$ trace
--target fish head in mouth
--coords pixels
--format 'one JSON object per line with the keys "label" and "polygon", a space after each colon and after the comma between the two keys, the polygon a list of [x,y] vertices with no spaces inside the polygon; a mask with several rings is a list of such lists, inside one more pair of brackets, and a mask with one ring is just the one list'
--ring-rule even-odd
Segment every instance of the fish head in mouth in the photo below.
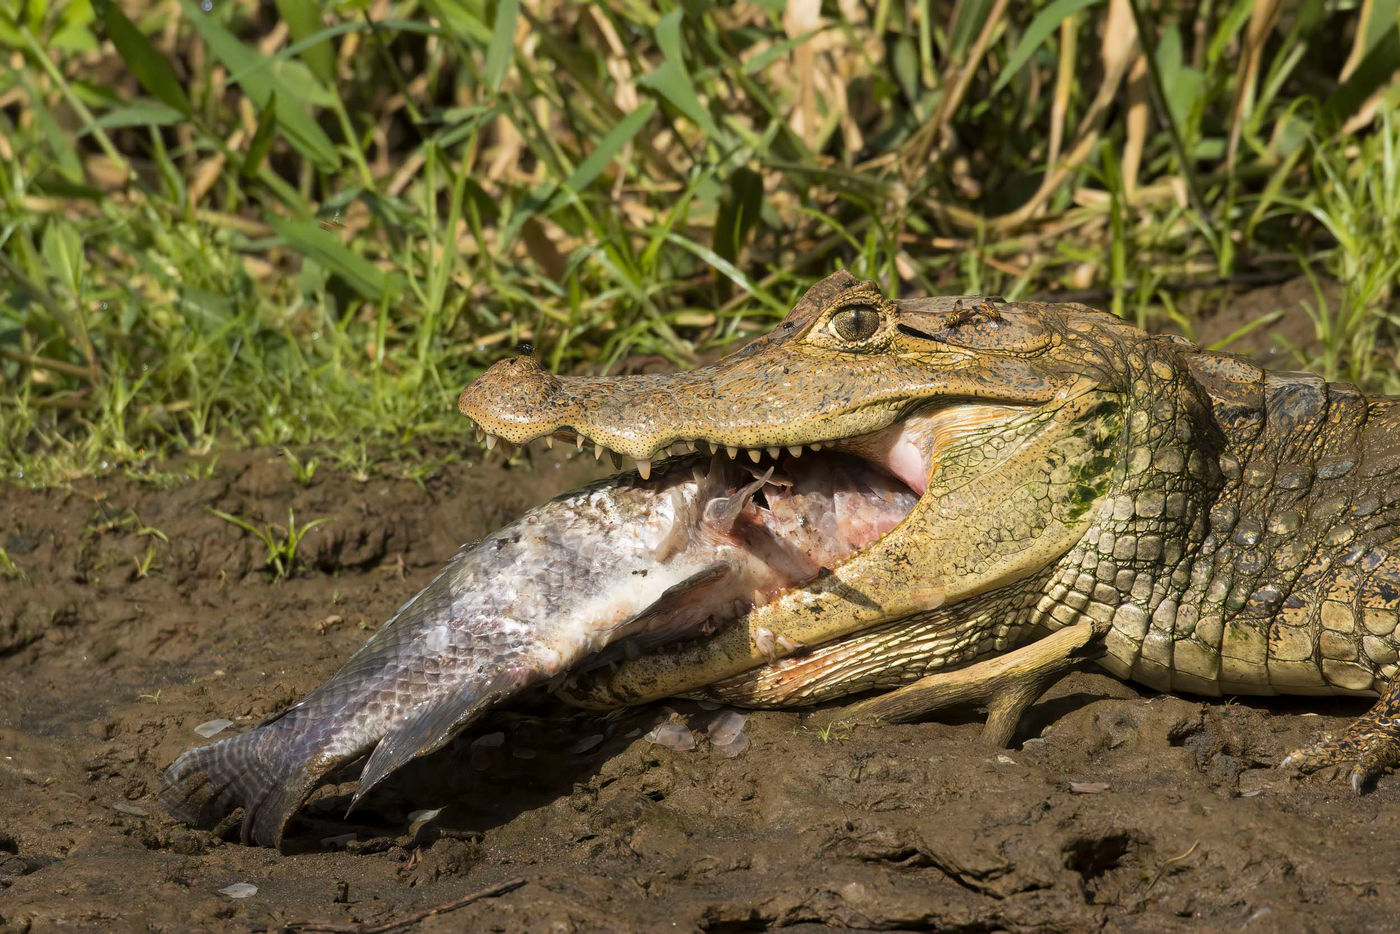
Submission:
{"label": "fish head in mouth", "polygon": [[[1210,431],[1210,403],[1170,338],[1151,338],[1112,315],[1074,304],[1016,303],[977,298],[889,301],[875,285],[838,272],[813,286],[774,330],[712,364],[673,374],[565,377],[549,373],[530,355],[498,362],[462,392],[458,407],[486,433],[520,445],[540,437],[560,437],[636,459],[640,483],[679,445],[773,473],[788,484],[758,519],[779,544],[824,522],[842,553],[825,556],[816,573],[795,580],[756,604],[741,625],[704,644],[639,660],[590,691],[598,701],[638,702],[694,689],[773,659],[770,635],[798,648],[822,643],[1007,587],[1037,574],[1068,553],[1126,485],[1162,432]],[[902,516],[890,523],[882,498],[837,458],[854,458],[898,483]],[[805,503],[794,493],[824,477],[823,497]]]}

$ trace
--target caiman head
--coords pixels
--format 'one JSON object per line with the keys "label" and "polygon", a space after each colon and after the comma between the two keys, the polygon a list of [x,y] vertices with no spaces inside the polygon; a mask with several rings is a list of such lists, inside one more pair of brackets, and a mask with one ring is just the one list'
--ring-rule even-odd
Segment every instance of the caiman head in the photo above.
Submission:
{"label": "caiman head", "polygon": [[635,458],[642,483],[677,444],[783,472],[820,471],[831,458],[860,458],[890,473],[918,497],[905,519],[824,572],[783,592],[710,640],[628,662],[610,674],[594,673],[575,695],[597,703],[635,702],[691,691],[773,661],[775,641],[794,654],[900,620],[943,613],[1024,588],[1031,603],[1052,569],[1081,544],[1094,523],[1141,514],[1186,540],[1199,517],[1199,490],[1220,483],[1214,461],[1199,454],[1215,445],[1209,400],[1181,362],[1182,341],[1147,335],[1108,314],[1072,304],[1013,303],[977,298],[890,301],[872,284],[840,272],[814,285],[772,332],[708,366],[674,374],[561,378],[525,355],[497,363],[461,393],[460,410],[487,433],[517,444],[552,435]]}

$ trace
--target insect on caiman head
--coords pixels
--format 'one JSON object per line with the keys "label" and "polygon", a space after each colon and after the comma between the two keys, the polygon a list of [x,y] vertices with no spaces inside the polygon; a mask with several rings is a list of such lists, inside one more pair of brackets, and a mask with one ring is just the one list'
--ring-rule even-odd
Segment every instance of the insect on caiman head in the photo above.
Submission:
{"label": "insect on caiman head", "polygon": [[1208,424],[1209,407],[1169,338],[1151,338],[1110,315],[1081,306],[969,298],[890,301],[870,283],[839,272],[813,286],[775,330],[712,364],[676,374],[565,378],[545,372],[534,357],[520,356],[496,364],[462,392],[459,408],[485,432],[517,444],[552,435],[636,458],[641,479],[676,446],[713,451],[730,464],[773,465],[780,475],[812,475],[839,458],[859,458],[889,473],[918,497],[904,519],[821,574],[754,608],[743,621],[706,643],[631,662],[586,690],[598,701],[637,701],[687,691],[773,659],[773,634],[794,651],[994,591],[1039,573],[1079,542],[1097,514],[1130,479],[1138,449],[1183,419],[1185,432]]}

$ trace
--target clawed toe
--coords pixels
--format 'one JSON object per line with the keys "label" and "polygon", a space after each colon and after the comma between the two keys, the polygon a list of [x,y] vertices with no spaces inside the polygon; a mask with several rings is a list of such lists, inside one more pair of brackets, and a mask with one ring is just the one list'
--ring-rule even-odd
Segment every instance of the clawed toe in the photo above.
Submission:
{"label": "clawed toe", "polygon": [[1293,750],[1280,763],[1280,768],[1294,768],[1305,774],[1310,774],[1330,765],[1336,765],[1341,757],[1337,742],[1331,735],[1324,735],[1320,740],[1308,746]]}
{"label": "clawed toe", "polygon": [[1353,766],[1347,771],[1349,784],[1358,795],[1373,787],[1380,776],[1400,763],[1400,742],[1391,731],[1362,727],[1358,724],[1338,737],[1327,735],[1312,745],[1295,750],[1286,756],[1280,763],[1280,768],[1294,768],[1307,775],[1328,767]]}

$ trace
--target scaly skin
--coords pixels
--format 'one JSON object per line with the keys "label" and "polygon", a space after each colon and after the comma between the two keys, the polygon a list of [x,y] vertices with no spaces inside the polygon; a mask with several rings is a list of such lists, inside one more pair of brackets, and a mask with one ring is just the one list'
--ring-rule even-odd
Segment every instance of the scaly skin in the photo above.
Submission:
{"label": "scaly skin", "polygon": [[[648,462],[676,441],[701,441],[720,448],[760,449],[818,444],[862,455],[902,426],[919,433],[932,457],[900,474],[922,497],[905,522],[822,577],[779,596],[712,640],[629,661],[611,673],[593,673],[570,688],[576,701],[601,706],[700,692],[756,706],[792,706],[874,689],[928,692],[945,673],[1027,645],[1052,630],[1087,624],[1098,639],[1107,671],[1155,688],[1201,694],[1381,694],[1381,702],[1344,735],[1288,757],[1304,769],[1351,760],[1357,786],[1400,759],[1396,724],[1400,602],[1400,399],[1367,399],[1351,387],[1301,373],[1267,373],[1240,358],[1202,351],[1183,339],[1151,335],[1081,305],[938,299],[892,302],[842,272],[814,286],[775,331],[711,366],[673,375],[566,379],[547,374],[529,357],[500,363],[462,393],[461,410],[488,432],[518,444],[558,431]],[[774,659],[775,636],[789,657]]]}

